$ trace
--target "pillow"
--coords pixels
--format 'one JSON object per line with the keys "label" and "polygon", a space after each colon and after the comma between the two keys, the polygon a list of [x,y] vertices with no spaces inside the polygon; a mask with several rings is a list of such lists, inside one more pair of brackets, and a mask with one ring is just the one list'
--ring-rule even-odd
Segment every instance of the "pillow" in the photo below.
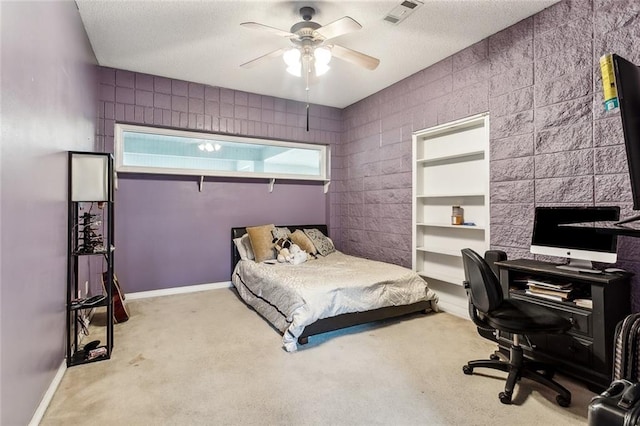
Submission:
{"label": "pillow", "polygon": [[273,239],[288,238],[290,238],[291,232],[289,228],[285,227],[275,227],[275,228],[272,232]]}
{"label": "pillow", "polygon": [[248,233],[243,235],[243,236],[233,239],[235,245],[242,260],[254,260],[255,258],[251,244]]}
{"label": "pillow", "polygon": [[299,229],[291,234],[289,238],[303,250],[310,254],[316,254],[317,252],[316,248],[313,243],[302,230]]}
{"label": "pillow", "polygon": [[272,232],[276,227],[272,224],[265,225],[246,228],[252,248],[254,252],[256,262],[263,262],[263,261],[276,258],[276,253],[274,248]]}
{"label": "pillow", "polygon": [[304,233],[308,236],[317,250],[318,253],[325,256],[335,251],[333,244],[322,232],[315,228],[313,229],[304,229]]}

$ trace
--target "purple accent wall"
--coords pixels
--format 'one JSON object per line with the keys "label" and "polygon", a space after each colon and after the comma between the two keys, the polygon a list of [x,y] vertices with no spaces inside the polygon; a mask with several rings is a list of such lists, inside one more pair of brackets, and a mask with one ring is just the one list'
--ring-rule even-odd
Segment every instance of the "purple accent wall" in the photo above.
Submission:
{"label": "purple accent wall", "polygon": [[[267,180],[237,180],[206,178],[202,192],[198,192],[199,176],[135,175],[120,173],[115,200],[116,243],[115,270],[125,293],[231,280],[230,227],[271,223],[281,224],[329,223],[329,195],[323,193],[322,185],[276,181],[273,193],[268,192]],[[312,105],[310,109],[310,132],[305,132],[306,112],[304,103],[110,68],[100,68],[100,89],[98,143],[101,149],[113,152],[114,123],[121,122],[287,140],[327,144],[337,147],[342,133],[341,109]]]}
{"label": "purple accent wall", "polygon": [[[512,257],[531,257],[529,250],[535,205],[622,205],[623,217],[631,215],[630,188],[619,116],[603,112],[601,82],[598,61],[602,54],[613,51],[640,65],[640,8],[636,2],[597,0],[568,0],[559,3],[345,109],[344,114],[345,138],[336,153],[335,163],[342,171],[342,178],[333,182],[336,192],[332,208],[337,217],[332,231],[345,236],[342,249],[349,253],[411,266],[411,132],[486,111],[490,111],[491,211],[491,246],[504,250]],[[640,311],[640,240],[624,236],[620,241],[618,264],[636,273],[632,291],[633,310]]]}
{"label": "purple accent wall", "polygon": [[74,2],[62,2],[2,2],[1,7],[1,141],[1,188],[0,357],[0,423],[4,425],[21,425],[28,424],[65,356],[66,255],[67,245],[67,150],[94,150],[97,95],[96,61]]}
{"label": "purple accent wall", "polygon": [[180,179],[152,179],[120,178],[117,197],[116,228],[117,273],[120,283],[127,292],[152,290],[194,284],[229,281],[231,276],[231,227],[270,223],[283,224],[325,223],[326,217],[325,210],[326,198],[321,185],[308,185],[276,183],[273,192],[269,194],[267,182],[221,182],[205,179],[202,192],[198,192],[198,177]]}

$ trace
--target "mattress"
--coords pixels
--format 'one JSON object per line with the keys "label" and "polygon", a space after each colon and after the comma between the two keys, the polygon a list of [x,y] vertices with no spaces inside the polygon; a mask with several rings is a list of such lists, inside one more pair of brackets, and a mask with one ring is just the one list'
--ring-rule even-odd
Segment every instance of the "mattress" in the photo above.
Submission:
{"label": "mattress", "polygon": [[306,326],[318,320],[347,313],[360,312],[391,306],[407,305],[423,301],[430,301],[431,310],[437,311],[437,296],[420,276],[409,269],[399,266],[352,256],[337,251],[297,265],[286,263],[258,263],[248,260],[242,260],[237,263],[232,276],[232,281],[242,299],[251,306],[283,334],[283,347],[289,352],[297,350],[297,340]]}

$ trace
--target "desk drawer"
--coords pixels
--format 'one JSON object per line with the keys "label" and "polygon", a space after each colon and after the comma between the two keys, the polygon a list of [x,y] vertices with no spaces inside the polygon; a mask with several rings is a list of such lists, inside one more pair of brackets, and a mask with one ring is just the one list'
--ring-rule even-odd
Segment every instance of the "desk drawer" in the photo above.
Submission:
{"label": "desk drawer", "polygon": [[558,315],[570,321],[573,327],[567,333],[574,335],[588,337],[593,337],[592,324],[592,311],[581,309],[570,305],[551,302],[534,296],[524,296],[516,294],[511,294],[513,298],[522,300],[542,306],[553,311]]}
{"label": "desk drawer", "polygon": [[569,311],[555,310],[556,313],[564,318],[568,319],[572,323],[572,328],[568,332],[569,334],[582,335],[580,336],[592,337],[591,316],[591,312],[583,311],[575,310],[577,311]]}
{"label": "desk drawer", "polygon": [[547,346],[545,350],[547,353],[555,355],[563,360],[581,364],[587,366],[591,366],[592,362],[593,342],[591,341],[568,335],[547,335]]}

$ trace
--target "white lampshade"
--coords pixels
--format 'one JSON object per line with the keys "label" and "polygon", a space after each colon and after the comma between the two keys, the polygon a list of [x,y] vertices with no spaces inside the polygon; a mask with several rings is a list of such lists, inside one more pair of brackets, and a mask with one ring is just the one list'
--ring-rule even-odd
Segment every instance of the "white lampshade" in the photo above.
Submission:
{"label": "white lampshade", "polygon": [[332,57],[330,49],[326,47],[319,47],[314,50],[314,54],[315,62],[318,64],[328,65]]}
{"label": "white lampshade", "polygon": [[109,201],[108,185],[109,171],[109,157],[103,154],[72,152],[70,157],[71,165],[71,201]]}
{"label": "white lampshade", "polygon": [[301,54],[300,50],[296,48],[292,48],[284,52],[283,57],[284,62],[287,64],[287,72],[295,76],[300,77],[301,75],[301,64],[300,60]]}
{"label": "white lampshade", "polygon": [[328,48],[324,47],[319,47],[314,50],[314,67],[316,76],[320,76],[326,73],[330,68],[328,65],[331,59],[331,52]]}
{"label": "white lampshade", "polygon": [[299,64],[300,62],[301,53],[299,49],[296,48],[292,48],[284,52],[283,57],[285,63],[289,66],[293,66]]}

